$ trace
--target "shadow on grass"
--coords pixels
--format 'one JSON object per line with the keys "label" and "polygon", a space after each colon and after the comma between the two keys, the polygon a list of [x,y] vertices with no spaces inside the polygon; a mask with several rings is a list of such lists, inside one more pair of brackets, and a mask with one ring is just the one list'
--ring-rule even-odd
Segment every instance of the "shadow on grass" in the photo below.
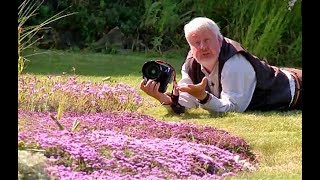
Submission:
{"label": "shadow on grass", "polygon": [[209,119],[214,118],[212,119],[218,118],[222,118],[231,115],[228,113],[210,113],[204,110],[189,110],[179,115],[177,114],[172,113],[174,112],[169,112],[163,116],[166,118],[178,117],[184,120],[195,119]]}
{"label": "shadow on grass", "polygon": [[300,115],[302,114],[302,110],[289,110],[287,111],[248,111],[244,112],[244,114],[249,115],[261,116],[266,117],[272,117],[277,116],[282,117],[286,117],[294,115]]}
{"label": "shadow on grass", "polygon": [[289,116],[300,115],[301,115],[302,111],[301,110],[281,111],[256,111],[238,112],[232,112],[220,113],[216,112],[214,113],[210,113],[205,110],[196,109],[192,110],[189,110],[184,113],[179,115],[172,113],[174,112],[169,112],[163,116],[167,118],[178,117],[185,120],[194,119],[217,119],[227,117],[243,116],[250,115],[264,117],[274,117],[276,116],[285,118]]}

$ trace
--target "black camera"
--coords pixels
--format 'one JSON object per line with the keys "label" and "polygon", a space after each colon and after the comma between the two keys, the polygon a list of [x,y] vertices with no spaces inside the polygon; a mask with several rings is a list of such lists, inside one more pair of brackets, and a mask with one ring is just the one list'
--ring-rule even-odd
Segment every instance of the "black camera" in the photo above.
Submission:
{"label": "black camera", "polygon": [[163,92],[162,93],[166,92],[168,84],[172,82],[174,77],[174,72],[175,74],[174,68],[169,64],[165,62],[160,60],[154,60],[156,61],[151,60],[153,61],[148,61],[143,64],[142,69],[142,75],[146,82],[150,79],[160,83],[159,92]]}

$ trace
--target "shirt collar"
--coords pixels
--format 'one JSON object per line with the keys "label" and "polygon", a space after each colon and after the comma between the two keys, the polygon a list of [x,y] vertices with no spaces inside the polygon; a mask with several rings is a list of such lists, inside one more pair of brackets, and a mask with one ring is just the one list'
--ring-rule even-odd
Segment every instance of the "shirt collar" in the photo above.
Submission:
{"label": "shirt collar", "polygon": [[213,71],[211,71],[210,75],[205,68],[200,64],[201,66],[201,70],[205,75],[205,76],[209,77],[207,76],[212,76],[218,73],[218,71],[219,61],[217,61],[213,69]]}

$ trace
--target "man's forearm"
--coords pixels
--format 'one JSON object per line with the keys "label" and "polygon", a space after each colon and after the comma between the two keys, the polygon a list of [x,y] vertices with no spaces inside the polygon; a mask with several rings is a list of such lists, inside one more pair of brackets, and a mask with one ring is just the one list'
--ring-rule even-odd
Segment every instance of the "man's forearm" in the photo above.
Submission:
{"label": "man's forearm", "polygon": [[163,93],[158,95],[160,96],[158,97],[154,97],[163,105],[171,105],[172,103],[172,101],[170,95],[166,94],[167,93]]}

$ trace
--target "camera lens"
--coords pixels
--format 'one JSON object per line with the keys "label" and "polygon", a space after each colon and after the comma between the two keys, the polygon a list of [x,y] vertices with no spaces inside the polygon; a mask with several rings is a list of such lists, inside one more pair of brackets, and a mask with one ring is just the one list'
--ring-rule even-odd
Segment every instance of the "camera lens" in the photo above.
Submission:
{"label": "camera lens", "polygon": [[149,62],[148,64],[147,62],[143,68],[143,70],[144,76],[148,78],[149,79],[154,79],[158,78],[161,72],[161,70],[159,64],[158,64],[154,62]]}
{"label": "camera lens", "polygon": [[170,82],[172,82],[174,75],[174,69],[168,64],[164,62],[159,60],[160,61],[151,61],[145,62],[143,66],[142,67],[142,72],[143,78],[145,81],[145,83],[150,79],[160,83],[159,89],[158,91],[162,93],[166,92],[167,87]]}

